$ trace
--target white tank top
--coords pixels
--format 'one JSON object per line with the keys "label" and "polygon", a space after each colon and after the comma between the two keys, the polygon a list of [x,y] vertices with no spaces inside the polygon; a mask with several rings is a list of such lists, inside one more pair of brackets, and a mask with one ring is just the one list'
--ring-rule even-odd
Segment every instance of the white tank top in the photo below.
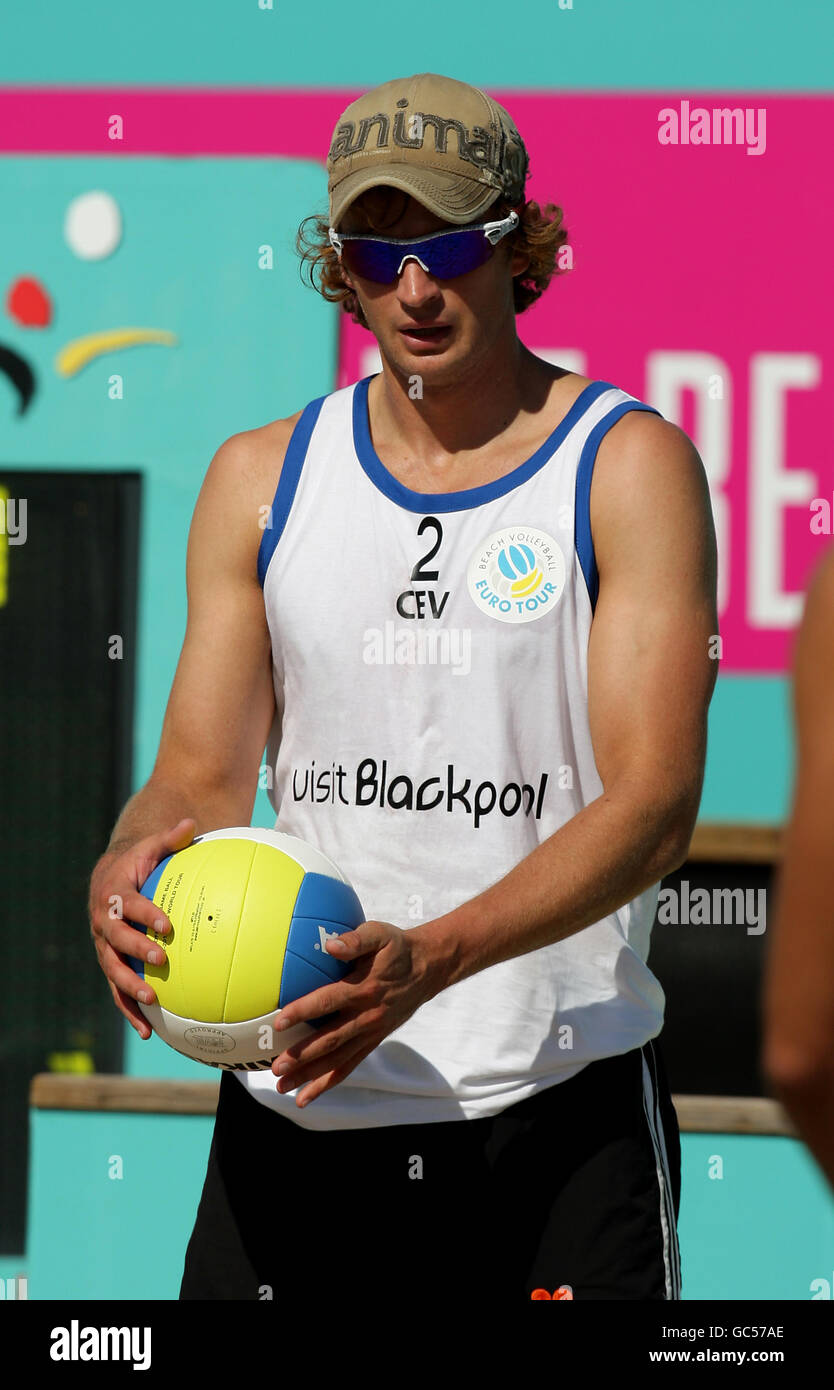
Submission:
{"label": "white tank top", "polygon": [[[590,484],[598,443],[626,411],[652,409],[606,381],[588,384],[554,432],[529,459],[495,482],[451,493],[421,495],[394,479],[378,457],[368,432],[368,378],[310,402],[294,428],[257,561],[271,638],[277,712],[267,747],[267,783],[278,829],[300,837],[332,857],[356,888],[368,920],[384,920],[406,929],[446,914],[494,883],[604,791],[592,750],[587,711],[587,646],[598,588],[589,517]],[[659,883],[616,911],[560,942],[491,966],[441,991],[392,1033],[340,1083],[302,1109],[278,1091],[272,1071],[236,1073],[252,1096],[308,1129],[355,1128],[489,1116],[578,1072],[591,1061],[638,1048],[662,1030],[665,995],[646,963]]]}

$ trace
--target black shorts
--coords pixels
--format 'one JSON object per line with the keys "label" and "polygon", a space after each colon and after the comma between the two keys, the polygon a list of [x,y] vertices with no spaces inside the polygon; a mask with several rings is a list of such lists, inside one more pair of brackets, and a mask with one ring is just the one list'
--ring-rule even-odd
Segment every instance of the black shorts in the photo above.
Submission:
{"label": "black shorts", "polygon": [[203,1193],[185,1259],[180,1300],[276,1300],[285,1311],[325,1289],[334,1295],[379,1292],[458,1301],[471,1295],[506,1306],[530,1301],[534,1289],[552,1293],[567,1286],[575,1299],[669,1300],[681,1298],[677,1224],[680,1196],[680,1137],[656,1039],[638,1050],[590,1063],[581,1072],[491,1116],[473,1120],[312,1132],[255,1101],[233,1075],[224,1072]]}

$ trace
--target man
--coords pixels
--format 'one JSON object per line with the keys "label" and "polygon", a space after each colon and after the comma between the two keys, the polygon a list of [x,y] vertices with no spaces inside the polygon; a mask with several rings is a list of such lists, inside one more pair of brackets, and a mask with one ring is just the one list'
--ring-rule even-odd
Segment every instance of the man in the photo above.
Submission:
{"label": "man", "polygon": [[[542,287],[541,246],[558,241],[524,203],[527,153],[509,114],[477,88],[425,73],[387,83],[347,107],[331,145],[329,244],[318,253],[379,343],[383,372],[312,402],[295,416],[226,440],[211,463],[194,512],[188,552],[189,623],[151,779],[126,808],[92,880],[91,910],[101,963],[121,1011],[146,1035],[126,954],[149,955],[146,939],[104,913],[109,894],[123,897],[124,916],[151,926],[159,913],[135,893],[144,871],[195,831],[249,822],[265,742],[278,827],[320,846],[352,880],[370,920],[326,949],[354,965],[348,976],[282,1009],[281,1023],[337,1015],[261,1073],[224,1074],[204,1191],[186,1259],[181,1298],[280,1298],[317,1283],[452,1298],[473,1287],[505,1306],[538,1297],[678,1299],[679,1135],[657,1045],[665,998],[646,962],[660,879],[685,860],[702,788],[707,707],[714,682],[715,547],[704,467],[686,435],[624,392],[541,362],[516,337],[517,286],[531,302]],[[262,503],[272,502],[269,527],[256,529]]]}
{"label": "man", "polygon": [[834,910],[834,861],[831,854],[830,810],[834,795],[834,549],[828,551],[813,575],[796,646],[794,665],[794,718],[796,737],[796,768],[793,799],[777,886],[777,909],[770,939],[763,1000],[764,1030],[763,1063],[765,1073],[834,1191]]}

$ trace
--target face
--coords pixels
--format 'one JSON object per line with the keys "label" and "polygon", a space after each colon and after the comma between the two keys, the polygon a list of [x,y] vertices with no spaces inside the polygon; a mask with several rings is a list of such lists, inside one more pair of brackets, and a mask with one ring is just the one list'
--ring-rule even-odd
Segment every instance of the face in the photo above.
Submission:
{"label": "face", "polygon": [[[342,279],[356,292],[368,326],[378,340],[381,355],[405,375],[420,374],[438,385],[494,352],[504,336],[515,338],[512,278],[528,267],[529,259],[511,251],[508,238],[504,238],[485,264],[466,274],[445,280],[432,277],[413,259],[406,261],[396,282],[381,284],[349,273],[344,264],[341,268]],[[365,193],[351,205],[341,220],[338,231],[414,240],[442,230],[457,230],[459,225],[445,222],[413,198],[394,188],[376,187]],[[443,325],[443,331],[421,334],[407,332],[428,325]],[[495,218],[490,209],[472,220],[473,225]]]}

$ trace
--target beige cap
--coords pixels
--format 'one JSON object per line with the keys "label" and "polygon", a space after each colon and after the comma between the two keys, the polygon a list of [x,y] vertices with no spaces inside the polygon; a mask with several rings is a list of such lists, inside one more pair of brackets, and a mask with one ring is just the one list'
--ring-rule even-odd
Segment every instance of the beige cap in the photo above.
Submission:
{"label": "beige cap", "polygon": [[502,193],[514,206],[523,201],[529,158],[520,135],[507,111],[480,89],[446,76],[424,73],[387,82],[358,98],[345,109],[335,128],[327,161],[331,227],[336,228],[349,205],[367,189],[380,184],[403,189],[444,220],[462,225],[481,215]]}

